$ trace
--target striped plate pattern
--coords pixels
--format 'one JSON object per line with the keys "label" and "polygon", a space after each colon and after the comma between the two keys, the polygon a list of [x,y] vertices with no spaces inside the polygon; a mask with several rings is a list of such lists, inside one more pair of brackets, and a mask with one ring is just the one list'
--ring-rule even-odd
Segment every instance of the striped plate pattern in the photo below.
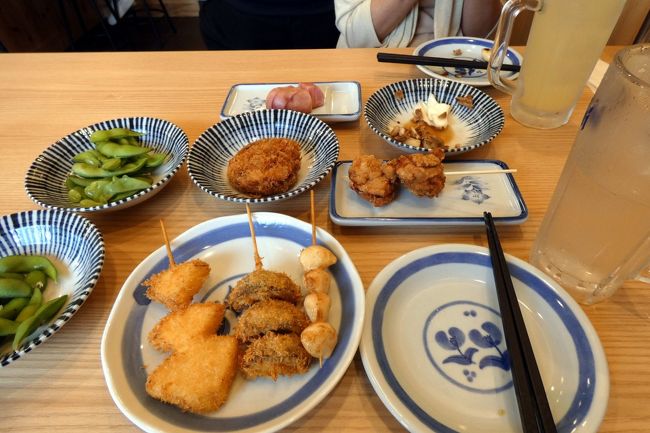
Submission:
{"label": "striped plate pattern", "polygon": [[53,298],[68,293],[68,303],[57,318],[40,328],[15,351],[11,350],[11,342],[0,343],[0,366],[6,366],[41,344],[61,328],[78,310],[92,291],[98,280],[104,261],[105,252],[102,235],[95,225],[86,218],[73,213],[56,210],[34,210],[7,215],[0,217],[0,257],[15,255],[39,255],[46,256],[54,260],[60,275],[58,293],[52,294],[51,281],[44,293],[47,298]]}
{"label": "striped plate pattern", "polygon": [[[127,208],[151,197],[161,190],[180,168],[188,154],[189,142],[185,133],[177,126],[165,120],[145,117],[126,117],[100,122],[78,130],[58,140],[37,157],[28,170],[25,179],[25,188],[28,195],[34,202],[46,208],[80,212],[101,212]],[[152,148],[154,152],[167,154],[167,160],[151,174],[155,182],[150,187],[127,198],[104,205],[86,208],[76,206],[68,200],[67,189],[64,183],[66,178],[70,174],[74,156],[78,153],[95,148],[88,138],[95,131],[116,128],[122,127],[145,133],[140,139],[143,145]]]}
{"label": "striped plate pattern", "polygon": [[[311,115],[289,110],[262,110],[239,114],[214,125],[202,133],[191,148],[188,159],[188,169],[190,177],[197,186],[211,195],[220,199],[237,202],[256,203],[270,202],[290,198],[310,189],[326,176],[338,159],[339,151],[339,141],[333,130],[322,121]],[[274,137],[289,138],[298,142],[301,147],[301,168],[296,185],[287,192],[259,198],[253,198],[237,191],[229,183],[227,177],[227,168],[229,160],[243,147],[256,140]]]}
{"label": "striped plate pattern", "polygon": [[[446,151],[447,156],[472,150],[482,146],[494,139],[502,130],[504,123],[504,115],[499,105],[487,94],[471,86],[461,83],[429,78],[419,78],[393,83],[380,89],[371,95],[365,106],[364,116],[368,124],[373,131],[390,144],[402,149],[423,152],[428,150],[424,148],[408,145],[391,138],[388,134],[396,119],[413,113],[416,105],[420,102],[426,101],[431,93],[439,102],[451,105],[451,113],[461,122],[465,124],[467,131],[466,140],[458,147],[452,148]],[[474,105],[471,109],[459,104],[455,97],[472,95]],[[400,90],[403,92],[404,98],[399,98],[394,95]]]}

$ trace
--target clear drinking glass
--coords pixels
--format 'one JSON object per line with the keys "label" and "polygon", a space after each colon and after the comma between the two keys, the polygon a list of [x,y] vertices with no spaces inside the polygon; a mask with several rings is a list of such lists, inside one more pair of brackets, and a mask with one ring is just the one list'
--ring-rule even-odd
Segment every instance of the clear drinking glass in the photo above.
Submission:
{"label": "clear drinking glass", "polygon": [[[488,77],[492,85],[498,89],[512,94],[511,114],[514,119],[526,126],[543,129],[560,127],[567,122],[612,31],[627,0],[509,0],[503,7],[489,64]],[[522,67],[518,80],[514,81],[501,77],[500,69],[506,54],[514,19],[523,9],[536,10],[528,39]]]}
{"label": "clear drinking glass", "polygon": [[607,298],[627,279],[636,278],[650,283],[638,273],[650,263],[650,43],[626,48],[616,55],[587,110],[531,252],[531,263],[547,273],[568,290],[579,302],[590,304]]}

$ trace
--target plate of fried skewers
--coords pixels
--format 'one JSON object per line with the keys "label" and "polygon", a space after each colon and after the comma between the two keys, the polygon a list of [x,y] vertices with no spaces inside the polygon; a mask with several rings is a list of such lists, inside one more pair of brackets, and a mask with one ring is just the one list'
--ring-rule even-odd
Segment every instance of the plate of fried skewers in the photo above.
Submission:
{"label": "plate of fried skewers", "polygon": [[360,341],[364,310],[364,290],[357,271],[343,247],[328,232],[288,216],[274,213],[251,213],[213,219],[193,227],[163,247],[155,251],[136,268],[122,287],[104,331],[101,350],[104,375],[112,398],[123,413],[139,427],[148,432],[214,431],[261,432],[275,431],[297,420],[320,402],[335,386],[348,368]]}

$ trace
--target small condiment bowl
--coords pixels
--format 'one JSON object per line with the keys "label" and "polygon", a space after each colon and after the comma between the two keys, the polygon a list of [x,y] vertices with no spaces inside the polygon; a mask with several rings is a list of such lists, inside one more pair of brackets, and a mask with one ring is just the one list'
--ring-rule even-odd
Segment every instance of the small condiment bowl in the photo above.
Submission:
{"label": "small condiment bowl", "polygon": [[[145,117],[126,117],[95,123],[71,133],[52,144],[32,163],[25,176],[25,188],[28,195],[34,202],[46,208],[78,212],[102,212],[128,208],[153,196],[163,188],[181,167],[187,156],[189,144],[186,134],[177,126],[165,120]],[[165,162],[151,173],[153,181],[151,186],[128,197],[106,204],[90,207],[81,207],[69,200],[65,180],[71,172],[74,156],[81,152],[95,148],[89,137],[94,131],[111,129],[120,127],[144,133],[139,141],[157,153],[163,153],[167,155]]]}
{"label": "small condiment bowl", "polygon": [[[199,188],[217,198],[234,202],[253,203],[270,202],[294,197],[310,189],[326,176],[338,159],[339,151],[339,141],[333,130],[322,121],[311,115],[289,110],[262,110],[236,115],[212,126],[201,134],[191,148],[188,159],[188,169],[190,177]],[[301,166],[296,184],[286,192],[262,197],[252,197],[236,190],[228,181],[227,172],[228,163],[235,154],[249,143],[266,138],[287,138],[297,141],[301,148]]]}
{"label": "small condiment bowl", "polygon": [[95,287],[103,266],[105,253],[103,238],[96,226],[86,218],[73,213],[56,210],[33,210],[7,215],[0,217],[0,257],[19,255],[35,255],[48,257],[58,270],[58,282],[49,281],[43,292],[43,303],[63,295],[68,294],[67,302],[50,321],[37,329],[18,346],[16,350],[12,350],[13,334],[0,342],[0,366],[5,366],[25,355],[47,340],[65,324],[76,313]]}
{"label": "small condiment bowl", "polygon": [[[445,140],[448,147],[445,152],[447,156],[469,151],[480,147],[490,142],[501,132],[504,124],[504,115],[502,110],[493,98],[474,87],[461,83],[429,78],[419,78],[392,83],[378,90],[370,96],[365,105],[364,116],[370,128],[385,141],[399,149],[411,152],[427,152],[429,149],[403,143],[389,136],[391,129],[399,122],[403,125],[412,118],[415,110],[420,102],[426,102],[432,93],[438,102],[451,105],[451,111]],[[462,105],[457,98],[471,96],[473,107]]]}

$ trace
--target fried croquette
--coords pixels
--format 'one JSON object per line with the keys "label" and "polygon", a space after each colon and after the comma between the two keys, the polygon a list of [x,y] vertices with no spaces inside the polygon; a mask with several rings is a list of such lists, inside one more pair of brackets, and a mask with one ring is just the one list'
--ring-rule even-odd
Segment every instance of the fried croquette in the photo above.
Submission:
{"label": "fried croquette", "polygon": [[245,378],[252,379],[259,377],[270,377],[275,381],[279,375],[292,375],[305,373],[309,368],[312,358],[302,345],[299,336],[293,333],[287,334],[278,334],[271,332],[251,342],[245,351],[240,361],[240,369]]}
{"label": "fried croquette", "polygon": [[397,179],[394,164],[384,162],[378,159],[373,155],[362,155],[353,161],[348,173],[350,187],[364,199],[370,202],[373,206],[378,207],[386,205],[390,203],[394,200],[396,193],[396,184]]}
{"label": "fried croquette", "polygon": [[232,186],[240,192],[256,197],[261,197],[286,192],[296,183],[301,162],[300,144],[294,140],[283,138],[267,138],[252,142],[240,150],[230,159],[227,169],[227,177]]}
{"label": "fried croquette", "polygon": [[149,395],[164,402],[176,405],[184,411],[200,414],[212,412],[220,408],[227,399],[237,370],[238,350],[238,342],[234,336],[212,336],[198,339],[198,343],[192,346],[191,350],[175,352],[161,363],[146,380],[146,390]]}
{"label": "fried croquette", "polygon": [[273,299],[282,300],[295,304],[299,302],[301,295],[300,289],[286,274],[260,269],[252,272],[237,282],[235,286],[226,298],[226,302],[229,307],[236,312],[239,313],[257,302]]}
{"label": "fried croquette", "polygon": [[444,187],[446,178],[444,174],[442,161],[444,157],[444,151],[441,149],[435,149],[430,152],[425,154],[420,154],[402,155],[396,161],[396,172],[402,184],[406,187],[414,194],[418,196],[435,197],[441,192]]}
{"label": "fried croquette", "polygon": [[244,311],[239,318],[234,330],[234,335],[242,342],[247,342],[269,332],[286,333],[292,332],[299,335],[302,331],[309,324],[309,320],[305,313],[293,304],[285,301],[275,300],[269,300],[256,303]]}
{"label": "fried croquette", "polygon": [[146,296],[153,301],[156,301],[163,304],[171,311],[186,307],[190,304],[195,294],[198,293],[208,277],[210,272],[210,268],[208,264],[198,259],[189,261],[180,264],[154,275],[143,283],[147,287]]}
{"label": "fried croquette", "polygon": [[225,307],[223,304],[211,302],[192,304],[185,308],[173,311],[161,320],[151,331],[148,336],[150,344],[158,350],[166,352],[178,350],[180,351],[187,350],[196,343],[194,339],[201,336],[207,337],[215,334],[221,323],[224,317]]}

